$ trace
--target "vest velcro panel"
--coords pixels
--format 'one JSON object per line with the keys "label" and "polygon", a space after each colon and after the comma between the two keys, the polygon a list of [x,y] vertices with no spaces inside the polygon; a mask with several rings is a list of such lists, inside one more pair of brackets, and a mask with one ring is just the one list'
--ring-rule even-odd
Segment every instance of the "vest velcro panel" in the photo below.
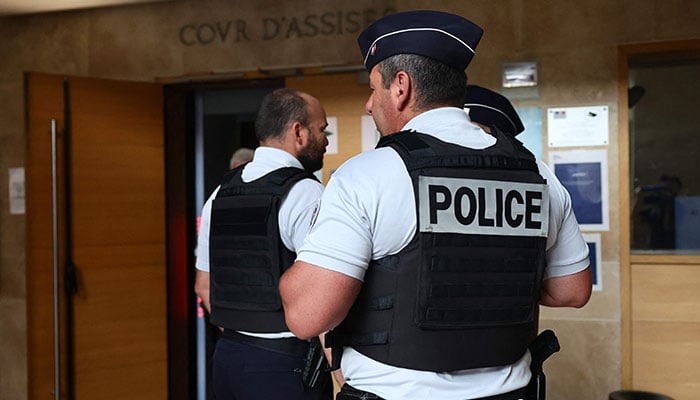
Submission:
{"label": "vest velcro panel", "polygon": [[241,177],[242,167],[228,172],[212,205],[210,236],[210,294],[212,310],[211,322],[229,329],[253,332],[274,332],[287,331],[278,287],[280,276],[294,261],[295,253],[287,249],[280,238],[278,222],[279,208],[284,197],[295,183],[304,178],[314,178],[311,174],[296,168],[285,168],[274,171],[255,181],[244,183]]}

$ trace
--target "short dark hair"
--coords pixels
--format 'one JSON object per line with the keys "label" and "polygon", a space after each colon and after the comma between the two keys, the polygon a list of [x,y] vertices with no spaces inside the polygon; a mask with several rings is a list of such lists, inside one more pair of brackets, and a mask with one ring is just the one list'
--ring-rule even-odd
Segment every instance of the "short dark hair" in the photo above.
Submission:
{"label": "short dark hair", "polygon": [[273,91],[264,97],[259,108],[255,122],[255,130],[257,139],[261,142],[274,138],[281,138],[291,123],[298,122],[307,127],[309,120],[309,114],[306,100],[302,97],[298,91],[286,88],[281,88]]}
{"label": "short dark hair", "polygon": [[378,70],[381,75],[384,88],[389,88],[391,83],[399,71],[406,71],[411,77],[414,84],[416,96],[416,109],[425,110],[438,106],[451,106],[462,107],[467,80],[465,72],[456,69],[445,64],[427,57],[414,54],[398,54],[381,61],[378,65]]}

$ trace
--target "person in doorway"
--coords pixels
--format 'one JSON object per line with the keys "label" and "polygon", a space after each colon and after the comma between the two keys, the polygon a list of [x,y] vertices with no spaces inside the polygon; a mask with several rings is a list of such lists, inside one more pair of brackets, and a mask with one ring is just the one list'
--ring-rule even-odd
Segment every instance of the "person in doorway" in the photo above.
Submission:
{"label": "person in doorway", "polygon": [[231,157],[230,162],[230,169],[233,169],[239,166],[251,161],[253,158],[254,150],[245,147],[241,147],[234,152]]}
{"label": "person in doorway", "polygon": [[486,133],[491,133],[494,127],[504,133],[516,136],[523,132],[525,128],[520,118],[512,104],[505,96],[486,88],[476,85],[467,85],[463,106],[472,122],[478,124]]}
{"label": "person in doorway", "polygon": [[318,100],[309,94],[289,89],[276,89],[263,99],[256,118],[255,127],[260,146],[255,150],[252,161],[228,172],[219,186],[207,201],[203,210],[199,238],[195,291],[203,300],[210,313],[211,323],[223,329],[212,359],[212,377],[215,396],[218,400],[289,399],[310,400],[331,399],[331,387],[321,390],[306,387],[301,379],[310,342],[295,337],[287,328],[278,289],[279,276],[292,262],[311,224],[323,187],[311,172],[321,169],[327,141],[325,131],[327,124],[325,112]]}
{"label": "person in doorway", "polygon": [[482,35],[482,28],[460,16],[436,11],[411,11],[384,16],[361,33],[358,40],[369,76],[371,93],[365,107],[382,135],[376,149],[356,155],[336,170],[324,191],[318,216],[292,267],[281,277],[280,288],[288,326],[300,338],[312,337],[328,330],[326,345],[332,347],[334,368],[340,366],[346,381],[336,399],[348,399],[492,399],[509,400],[522,399],[531,374],[528,345],[536,330],[536,309],[539,305],[580,307],[587,303],[592,289],[587,246],[581,234],[567,193],[551,171],[507,134],[492,136],[473,124],[462,108],[466,84],[465,70]]}

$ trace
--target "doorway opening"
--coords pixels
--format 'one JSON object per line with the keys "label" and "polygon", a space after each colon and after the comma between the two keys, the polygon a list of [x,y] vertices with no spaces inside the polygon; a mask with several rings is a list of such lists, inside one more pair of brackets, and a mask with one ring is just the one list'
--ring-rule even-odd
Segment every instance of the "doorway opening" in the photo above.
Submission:
{"label": "doorway opening", "polygon": [[205,201],[218,184],[229,167],[230,154],[240,146],[254,148],[258,144],[252,135],[252,123],[260,101],[265,94],[277,88],[285,87],[313,94],[323,105],[329,119],[337,128],[329,138],[330,143],[324,158],[324,167],[316,176],[326,183],[333,171],[349,158],[363,151],[364,142],[363,129],[364,106],[367,99],[367,72],[354,67],[348,70],[314,68],[285,71],[260,77],[255,73],[228,82],[193,82],[164,85],[165,112],[167,235],[168,271],[169,392],[172,400],[210,399],[205,387],[198,383],[207,381],[207,371],[198,367],[202,361],[207,368],[210,364],[207,353],[212,351],[213,341],[201,343],[210,325],[198,317],[200,308],[194,291],[195,273],[195,250],[197,238],[197,218]]}
{"label": "doorway opening", "polygon": [[165,109],[166,164],[168,276],[169,296],[168,304],[169,322],[169,389],[172,399],[212,400],[209,365],[219,330],[208,323],[208,318],[194,292],[196,251],[199,221],[203,204],[217,186],[228,169],[232,153],[243,146],[254,150],[258,145],[254,130],[254,119],[262,97],[273,90],[284,86],[284,79],[261,79],[214,83],[193,83],[166,85],[164,89]]}

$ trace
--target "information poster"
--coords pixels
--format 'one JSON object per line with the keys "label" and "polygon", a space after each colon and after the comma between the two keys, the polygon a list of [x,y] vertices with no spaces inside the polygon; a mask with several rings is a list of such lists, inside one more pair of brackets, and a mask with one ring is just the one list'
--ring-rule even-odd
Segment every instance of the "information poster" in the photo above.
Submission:
{"label": "information poster", "polygon": [[677,250],[700,250],[700,196],[677,196],[674,200],[675,234],[675,245]]}
{"label": "information poster", "polygon": [[361,128],[362,150],[363,152],[369,150],[374,149],[378,141],[379,141],[380,135],[376,128],[374,121],[372,117],[368,115],[361,116]]}
{"label": "information poster", "polygon": [[326,129],[328,133],[327,138],[329,143],[326,148],[326,154],[329,155],[334,154],[338,154],[338,142],[339,138],[338,123],[337,117],[327,117],[327,121],[328,125]]}
{"label": "information poster", "polygon": [[601,235],[596,233],[597,234],[584,233],[583,236],[589,248],[589,253],[590,265],[592,273],[592,281],[593,291],[602,291],[602,263],[601,252],[602,254],[601,245]]}
{"label": "information poster", "polygon": [[599,231],[605,231],[609,229],[608,183],[607,150],[584,150],[579,151],[571,151],[549,152],[549,159],[550,166],[559,180],[568,191],[571,197],[572,206],[579,224],[582,230]]}

